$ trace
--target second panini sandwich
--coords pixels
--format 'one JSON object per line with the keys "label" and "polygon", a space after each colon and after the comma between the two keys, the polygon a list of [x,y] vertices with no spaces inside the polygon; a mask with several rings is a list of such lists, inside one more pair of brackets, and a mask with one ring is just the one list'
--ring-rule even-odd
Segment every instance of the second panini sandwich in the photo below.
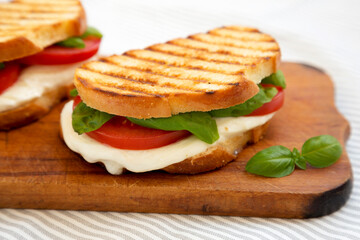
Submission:
{"label": "second panini sandwich", "polygon": [[187,38],[175,39],[163,44],[152,45],[145,49],[128,51],[121,55],[115,55],[86,63],[76,70],[74,81],[76,88],[72,93],[78,97],[66,104],[61,115],[62,136],[68,147],[79,154],[88,162],[101,162],[111,174],[120,174],[125,169],[132,172],[143,172],[161,169],[171,173],[192,174],[213,170],[221,167],[232,161],[247,144],[258,142],[264,135],[270,120],[283,103],[285,83],[283,74],[278,69],[280,61],[280,50],[278,44],[272,37],[253,28],[237,26],[229,26],[211,30],[207,33],[191,35]]}
{"label": "second panini sandwich", "polygon": [[15,0],[7,3],[0,3],[0,130],[6,130],[25,125],[38,119],[50,111],[52,107],[68,94],[68,88],[73,88],[72,80],[76,67],[80,66],[84,60],[91,58],[98,50],[102,36],[95,28],[87,28],[84,9],[78,0],[53,0],[49,1],[35,0]]}

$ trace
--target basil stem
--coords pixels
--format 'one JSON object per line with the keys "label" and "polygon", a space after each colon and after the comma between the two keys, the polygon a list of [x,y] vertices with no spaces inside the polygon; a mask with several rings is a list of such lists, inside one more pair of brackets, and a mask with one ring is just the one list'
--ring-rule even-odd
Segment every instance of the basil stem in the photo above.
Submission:
{"label": "basil stem", "polygon": [[283,146],[273,146],[256,153],[248,162],[245,168],[247,172],[267,177],[282,177],[290,174],[295,170],[295,165],[301,169],[306,169],[306,163],[309,163],[311,166],[319,168],[327,167],[335,163],[340,157],[342,153],[342,149],[341,145],[335,137],[328,135],[321,135],[309,139],[303,144],[301,153],[295,147],[292,152],[287,148]]}

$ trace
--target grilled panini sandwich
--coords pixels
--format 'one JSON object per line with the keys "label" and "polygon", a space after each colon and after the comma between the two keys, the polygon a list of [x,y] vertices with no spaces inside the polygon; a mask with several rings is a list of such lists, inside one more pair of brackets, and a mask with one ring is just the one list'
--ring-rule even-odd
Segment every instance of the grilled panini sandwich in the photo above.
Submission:
{"label": "grilled panini sandwich", "polygon": [[277,70],[280,60],[280,50],[278,44],[271,36],[261,33],[256,29],[238,26],[231,26],[214,29],[205,34],[196,34],[185,38],[175,39],[163,44],[156,44],[142,50],[130,50],[121,55],[114,55],[85,63],[76,70],[74,81],[78,95],[74,102],[69,102],[62,111],[61,120],[63,137],[69,148],[80,154],[89,162],[102,162],[110,173],[119,174],[125,169],[134,172],[142,172],[160,169],[173,173],[192,174],[212,170],[223,166],[234,159],[245,145],[259,141],[265,133],[269,120],[282,105],[285,83],[281,72]]}
{"label": "grilled panini sandwich", "polygon": [[[85,12],[79,0],[14,0],[7,3],[0,3],[0,130],[10,129],[32,122],[45,114],[68,93],[68,88],[73,85],[72,79],[75,68],[84,60],[89,58],[89,39],[78,40],[77,36],[81,36],[87,30]],[[94,47],[95,40],[91,40],[93,53]],[[81,50],[77,44],[83,45]]]}

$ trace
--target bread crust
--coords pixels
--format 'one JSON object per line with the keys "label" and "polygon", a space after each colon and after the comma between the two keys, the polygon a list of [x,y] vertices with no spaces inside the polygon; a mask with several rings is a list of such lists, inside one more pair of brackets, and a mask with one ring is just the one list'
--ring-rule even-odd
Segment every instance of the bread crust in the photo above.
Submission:
{"label": "bread crust", "polygon": [[247,81],[242,82],[235,86],[222,91],[211,93],[184,93],[172,94],[165,97],[161,96],[157,97],[148,96],[126,95],[108,91],[102,90],[95,85],[83,80],[76,75],[75,76],[74,83],[83,101],[90,107],[115,115],[147,119],[145,118],[162,117],[167,117],[184,112],[199,111],[209,111],[216,109],[226,108],[243,102],[255,95],[258,91],[258,87],[253,82]]}
{"label": "bread crust", "polygon": [[37,120],[48,113],[51,109],[65,97],[68,96],[69,90],[74,88],[74,84],[58,86],[57,88],[51,89],[43,93],[43,95],[24,104],[18,107],[6,111],[0,112],[0,130],[8,130],[26,125]]}
{"label": "bread crust", "polygon": [[249,144],[256,143],[262,139],[269,125],[270,121],[269,121],[264,124],[248,131],[239,136],[236,136],[216,146],[210,148],[205,151],[178,163],[173,164],[162,169],[168,173],[181,174],[196,174],[213,170],[220,168],[224,166],[228,163],[234,160],[237,156],[239,152]]}
{"label": "bread crust", "polygon": [[[76,7],[77,10],[69,18],[60,18],[55,21],[49,22],[39,22],[35,24],[30,22],[26,23],[22,18],[22,14],[26,16],[26,14],[33,13],[31,9],[23,10],[20,7],[16,12],[19,18],[19,22],[22,21],[22,25],[12,23],[10,28],[2,30],[0,30],[0,62],[9,61],[35,54],[41,51],[46,47],[68,38],[68,37],[80,35],[86,31],[86,16],[83,7],[79,1],[75,0],[69,3],[69,7]],[[16,0],[9,3],[2,4],[3,10],[0,6],[0,21],[3,22],[8,20],[6,16],[2,16],[1,12],[6,12],[6,4],[16,4],[16,6],[29,6],[29,1],[20,0]],[[56,8],[56,1],[50,1],[44,6],[48,6],[51,11],[49,14],[59,14],[53,9]],[[35,8],[41,6],[41,5],[30,4]],[[10,20],[14,21],[14,17]]]}

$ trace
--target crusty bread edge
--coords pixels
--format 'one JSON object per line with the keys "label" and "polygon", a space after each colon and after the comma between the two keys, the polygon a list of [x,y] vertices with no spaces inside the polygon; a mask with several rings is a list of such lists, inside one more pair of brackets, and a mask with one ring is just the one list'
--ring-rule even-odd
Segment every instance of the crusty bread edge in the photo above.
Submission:
{"label": "crusty bread edge", "polygon": [[47,91],[41,96],[37,98],[25,103],[18,107],[6,111],[0,112],[0,130],[8,130],[26,125],[37,120],[48,113],[51,109],[65,97],[68,96],[69,91],[75,86],[71,83],[72,84],[63,85]]}
{"label": "crusty bread edge", "polygon": [[[32,37],[19,36],[8,41],[0,43],[0,62],[10,61],[32,55],[37,53],[41,51],[45,48],[57,42],[67,39],[68,37],[82,35],[86,30],[87,25],[86,22],[86,16],[85,11],[80,1],[79,0],[80,10],[79,15],[76,19],[66,20],[62,22],[56,23],[49,25],[42,25],[30,30],[34,33]],[[47,34],[42,34],[46,37],[40,41],[45,42],[44,46],[40,46],[35,43],[40,37],[39,34],[40,32],[44,32]]]}
{"label": "crusty bread edge", "polygon": [[186,159],[178,163],[172,164],[162,169],[168,173],[181,174],[196,174],[213,170],[220,168],[224,166],[228,163],[234,160],[237,156],[239,152],[249,144],[256,143],[262,139],[265,134],[270,122],[270,121],[253,129],[248,130],[241,135],[233,137],[222,143],[213,147],[208,148],[207,150],[192,157]]}
{"label": "crusty bread edge", "polygon": [[127,95],[106,91],[99,86],[93,85],[87,81],[79,77],[75,74],[74,83],[83,101],[90,107],[115,115],[131,117],[142,119],[152,118],[169,117],[184,112],[199,111],[203,112],[230,107],[244,102],[255,95],[259,90],[257,86],[254,82],[247,80],[241,82],[236,86],[224,90],[208,93],[175,94],[163,97]]}

